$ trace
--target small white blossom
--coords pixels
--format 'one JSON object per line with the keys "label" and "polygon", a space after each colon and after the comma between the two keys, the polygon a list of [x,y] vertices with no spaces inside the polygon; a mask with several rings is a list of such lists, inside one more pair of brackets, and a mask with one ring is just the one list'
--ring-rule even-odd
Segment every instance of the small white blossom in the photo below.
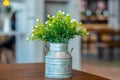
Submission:
{"label": "small white blossom", "polygon": [[87,32],[87,35],[89,35],[89,32]]}
{"label": "small white blossom", "polygon": [[47,22],[44,23],[47,24]]}
{"label": "small white blossom", "polygon": [[36,19],[37,23],[39,20],[40,19]]}
{"label": "small white blossom", "polygon": [[47,17],[50,17],[50,15],[47,15]]}
{"label": "small white blossom", "polygon": [[66,16],[70,16],[70,14],[66,14]]}
{"label": "small white blossom", "polygon": [[31,39],[27,38],[26,38],[27,41]]}
{"label": "small white blossom", "polygon": [[54,16],[51,17],[54,18]]}
{"label": "small white blossom", "polygon": [[36,24],[35,28],[39,27],[37,26]]}
{"label": "small white blossom", "polygon": [[33,29],[32,32],[34,31]]}
{"label": "small white blossom", "polygon": [[51,26],[51,24],[48,25]]}
{"label": "small white blossom", "polygon": [[76,20],[74,19],[72,19],[71,22],[76,22]]}
{"label": "small white blossom", "polygon": [[34,34],[31,35],[34,36]]}
{"label": "small white blossom", "polygon": [[62,14],[65,14],[65,12],[62,12]]}
{"label": "small white blossom", "polygon": [[85,31],[86,31],[85,27],[84,30]]}
{"label": "small white blossom", "polygon": [[61,12],[61,10],[58,11]]}
{"label": "small white blossom", "polygon": [[77,20],[73,19],[71,20],[75,21]]}

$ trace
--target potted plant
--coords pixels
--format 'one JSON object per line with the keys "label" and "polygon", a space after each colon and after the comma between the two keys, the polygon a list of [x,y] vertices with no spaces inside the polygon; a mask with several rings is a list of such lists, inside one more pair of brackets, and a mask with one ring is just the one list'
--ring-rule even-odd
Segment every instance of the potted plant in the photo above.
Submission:
{"label": "potted plant", "polygon": [[71,14],[66,14],[63,12],[59,11],[53,16],[49,16],[48,14],[48,20],[44,23],[46,24],[41,23],[40,20],[37,19],[37,24],[33,26],[33,29],[30,36],[28,38],[29,42],[31,39],[32,41],[37,39],[38,40],[44,41],[45,42],[49,42],[50,44],[50,50],[45,57],[45,76],[49,78],[68,78],[72,76],[71,72],[72,68],[72,59],[71,54],[69,54],[67,50],[68,42],[72,37],[73,39],[76,35],[79,36],[83,36],[88,34],[87,30],[82,28],[80,28],[80,23],[79,23],[74,19],[71,20],[70,15]]}

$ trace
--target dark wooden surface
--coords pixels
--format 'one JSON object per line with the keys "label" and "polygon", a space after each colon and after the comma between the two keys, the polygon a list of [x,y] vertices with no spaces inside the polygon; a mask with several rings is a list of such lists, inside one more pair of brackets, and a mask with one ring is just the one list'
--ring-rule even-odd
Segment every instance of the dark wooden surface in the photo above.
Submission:
{"label": "dark wooden surface", "polygon": [[110,80],[108,79],[94,75],[80,71],[74,70],[72,72],[72,78],[64,79],[53,79],[45,78],[44,73],[44,64],[42,63],[30,63],[26,64],[0,64],[0,80]]}

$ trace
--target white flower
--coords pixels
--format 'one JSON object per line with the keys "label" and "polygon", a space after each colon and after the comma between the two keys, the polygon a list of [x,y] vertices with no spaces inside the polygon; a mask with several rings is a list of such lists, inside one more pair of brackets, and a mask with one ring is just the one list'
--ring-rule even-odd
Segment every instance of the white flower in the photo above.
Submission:
{"label": "white flower", "polygon": [[85,31],[86,31],[85,27],[84,30]]}
{"label": "white flower", "polygon": [[71,20],[75,21],[77,20],[73,19]]}
{"label": "white flower", "polygon": [[35,28],[39,27],[37,26],[36,24]]}
{"label": "white flower", "polygon": [[66,14],[66,16],[70,16],[70,14]]}
{"label": "white flower", "polygon": [[27,38],[25,39],[28,41],[31,39]]}
{"label": "white flower", "polygon": [[72,19],[71,22],[76,22],[76,20],[74,19]]}
{"label": "white flower", "polygon": [[34,34],[31,35],[34,36]]}
{"label": "white flower", "polygon": [[44,23],[47,24],[47,22]]}
{"label": "white flower", "polygon": [[62,12],[62,14],[65,14],[65,12]]}
{"label": "white flower", "polygon": [[61,12],[61,10],[58,11]]}
{"label": "white flower", "polygon": [[50,17],[50,15],[47,15],[47,17]]}
{"label": "white flower", "polygon": [[37,23],[39,20],[40,19],[36,19]]}
{"label": "white flower", "polygon": [[54,16],[51,17],[54,18]]}
{"label": "white flower", "polygon": [[87,32],[87,35],[89,35],[89,32]]}
{"label": "white flower", "polygon": [[51,26],[51,24],[48,25]]}

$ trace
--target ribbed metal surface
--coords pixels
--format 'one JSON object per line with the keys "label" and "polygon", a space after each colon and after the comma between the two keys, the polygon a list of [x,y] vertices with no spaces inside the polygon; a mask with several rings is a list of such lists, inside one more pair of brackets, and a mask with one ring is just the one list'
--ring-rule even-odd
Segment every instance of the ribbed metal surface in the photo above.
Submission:
{"label": "ribbed metal surface", "polygon": [[46,56],[45,57],[45,64],[46,62],[45,67],[45,76],[49,78],[68,78],[72,76],[71,74],[72,66],[72,58],[70,54],[68,53],[67,48],[68,45],[66,44],[60,44],[54,43],[56,44],[52,43],[50,45],[50,50]]}

